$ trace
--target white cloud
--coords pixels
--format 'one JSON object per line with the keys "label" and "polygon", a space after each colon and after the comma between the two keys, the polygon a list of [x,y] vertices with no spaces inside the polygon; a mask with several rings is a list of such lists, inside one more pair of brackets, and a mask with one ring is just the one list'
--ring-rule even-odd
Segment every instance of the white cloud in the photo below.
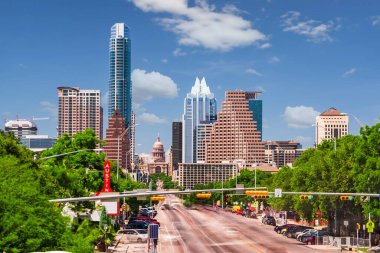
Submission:
{"label": "white cloud", "polygon": [[165,58],[160,61],[163,63],[168,63],[168,60]]}
{"label": "white cloud", "polygon": [[371,17],[372,23],[372,25],[375,26],[380,26],[380,16],[373,16]]}
{"label": "white cloud", "polygon": [[256,70],[252,68],[248,68],[247,70],[246,68],[246,73],[253,74],[254,75],[261,76],[263,75]]}
{"label": "white cloud", "polygon": [[286,120],[289,127],[294,128],[307,128],[313,126],[311,125],[315,123],[316,116],[320,115],[318,114],[321,114],[312,107],[301,106],[297,106],[293,107],[287,106],[285,109],[284,115],[285,119]]}
{"label": "white cloud", "polygon": [[337,19],[334,21],[331,20],[326,23],[321,23],[320,21],[312,20],[313,19],[306,20],[304,17],[301,21],[301,13],[294,11],[290,11],[285,14],[281,16],[282,22],[282,26],[284,27],[283,31],[288,32],[292,32],[301,35],[306,36],[308,41],[316,43],[324,42],[333,40],[330,33],[339,29],[340,25],[338,24],[339,20]]}
{"label": "white cloud", "polygon": [[134,69],[131,76],[133,85],[132,84],[133,90],[133,95],[134,103],[141,103],[145,101],[150,100],[154,97],[158,97],[173,98],[178,95],[178,89],[177,85],[170,77],[163,75],[158,72],[153,71],[148,73],[144,70],[138,69]]}
{"label": "white cloud", "polygon": [[275,64],[281,61],[280,60],[278,57],[274,56],[275,57],[271,57],[268,61],[268,63],[273,64]]}
{"label": "white cloud", "polygon": [[271,46],[271,44],[269,43],[263,43],[265,44],[261,44],[259,47],[260,49],[264,49],[272,47]]}
{"label": "white cloud", "polygon": [[351,69],[342,74],[342,77],[346,78],[347,77],[356,73],[357,69],[355,68],[351,68]]}
{"label": "white cloud", "polygon": [[173,51],[173,55],[177,57],[180,56],[185,56],[187,53],[183,51],[179,48],[177,48]]}
{"label": "white cloud", "polygon": [[180,45],[193,46],[200,46],[209,49],[223,51],[227,51],[237,47],[248,46],[267,39],[266,35],[255,29],[253,29],[250,21],[244,19],[238,15],[240,11],[236,6],[230,5],[225,5],[222,12],[217,12],[214,5],[209,5],[206,0],[196,0],[194,6],[188,6],[187,0],[131,0],[135,5],[145,12],[168,13],[172,15],[167,18],[158,18],[159,23],[166,29],[173,32],[178,35],[178,42]]}
{"label": "white cloud", "polygon": [[142,114],[137,116],[138,123],[139,122],[149,124],[161,124],[166,123],[166,119],[161,118],[156,115],[152,113],[142,113]]}

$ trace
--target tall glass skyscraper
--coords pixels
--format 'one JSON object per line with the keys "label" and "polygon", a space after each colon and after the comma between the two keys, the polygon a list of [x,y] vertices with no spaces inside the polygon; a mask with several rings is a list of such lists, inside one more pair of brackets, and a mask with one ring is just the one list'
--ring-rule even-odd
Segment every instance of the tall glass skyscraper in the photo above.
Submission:
{"label": "tall glass skyscraper", "polygon": [[125,121],[125,126],[127,127],[131,125],[131,91],[132,87],[131,78],[131,41],[128,27],[123,23],[115,23],[111,29],[111,35],[109,45],[110,68],[109,91],[109,99],[108,118],[111,118],[117,108],[120,112]]}
{"label": "tall glass skyscraper", "polygon": [[196,154],[197,150],[197,143],[196,132],[197,126],[201,123],[211,123],[216,121],[217,115],[217,105],[215,97],[214,99],[214,94],[210,92],[210,88],[208,87],[204,78],[200,81],[197,77],[194,84],[194,85],[184,100],[184,112],[182,120],[183,133],[182,138],[183,138],[182,145],[182,163],[190,163],[197,162]]}

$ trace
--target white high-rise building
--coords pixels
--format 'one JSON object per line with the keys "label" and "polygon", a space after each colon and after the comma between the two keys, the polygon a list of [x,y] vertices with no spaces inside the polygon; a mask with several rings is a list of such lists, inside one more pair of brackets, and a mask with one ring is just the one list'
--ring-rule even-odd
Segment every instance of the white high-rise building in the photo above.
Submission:
{"label": "white high-rise building", "polygon": [[182,125],[183,129],[182,133],[182,163],[192,163],[197,161],[197,144],[196,131],[198,124],[203,123],[211,123],[216,121],[217,113],[217,107],[216,100],[213,93],[212,94],[209,87],[208,87],[204,77],[200,82],[199,78],[196,78],[194,85],[184,100],[184,112],[182,120]]}
{"label": "white high-rise building", "polygon": [[324,140],[339,138],[343,136],[348,135],[349,131],[349,118],[347,114],[342,113],[337,109],[332,107],[327,110],[316,117],[316,145],[318,145]]}

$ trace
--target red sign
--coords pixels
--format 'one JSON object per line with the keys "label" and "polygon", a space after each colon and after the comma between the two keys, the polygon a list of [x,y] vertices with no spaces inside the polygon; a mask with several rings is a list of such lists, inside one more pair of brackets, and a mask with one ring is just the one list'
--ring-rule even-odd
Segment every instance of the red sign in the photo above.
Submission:
{"label": "red sign", "polygon": [[104,184],[103,189],[96,195],[99,195],[99,193],[108,192],[112,192],[111,185],[111,165],[109,161],[106,161],[104,164]]}

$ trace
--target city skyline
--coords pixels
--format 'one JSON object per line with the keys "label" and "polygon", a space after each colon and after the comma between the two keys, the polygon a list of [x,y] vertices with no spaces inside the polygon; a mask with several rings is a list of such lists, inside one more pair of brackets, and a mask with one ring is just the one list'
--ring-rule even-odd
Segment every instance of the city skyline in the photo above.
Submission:
{"label": "city skyline", "polygon": [[[56,135],[58,104],[55,90],[60,86],[71,86],[83,89],[101,89],[104,112],[106,112],[109,71],[108,47],[110,26],[119,22],[127,24],[130,29],[132,41],[132,72],[134,107],[137,123],[141,125],[136,128],[136,153],[150,153],[151,141],[159,132],[164,146],[169,149],[171,142],[171,122],[180,120],[183,109],[183,99],[193,83],[194,78],[204,76],[218,101],[222,101],[226,90],[253,90],[262,91],[263,111],[263,140],[298,140],[305,148],[313,145],[315,137],[315,117],[332,106],[350,116],[350,134],[358,134],[361,123],[371,125],[379,121],[380,103],[377,98],[380,64],[374,52],[378,51],[380,35],[380,14],[374,11],[380,4],[374,1],[365,6],[357,6],[354,1],[327,1],[306,4],[301,1],[278,3],[270,1],[251,2],[219,1],[198,2],[174,1],[169,4],[165,1],[144,0],[140,1],[115,1],[111,3],[99,1],[86,1],[75,3],[40,1],[38,5],[28,1],[1,1],[0,29],[2,33],[0,52],[2,56],[0,82],[3,89],[0,105],[2,122],[6,119],[42,117],[49,116],[50,120],[37,123],[40,134]],[[202,21],[209,25],[204,26],[215,30],[202,31]],[[104,130],[110,115],[104,114]],[[91,8],[85,8],[91,3]]]}

